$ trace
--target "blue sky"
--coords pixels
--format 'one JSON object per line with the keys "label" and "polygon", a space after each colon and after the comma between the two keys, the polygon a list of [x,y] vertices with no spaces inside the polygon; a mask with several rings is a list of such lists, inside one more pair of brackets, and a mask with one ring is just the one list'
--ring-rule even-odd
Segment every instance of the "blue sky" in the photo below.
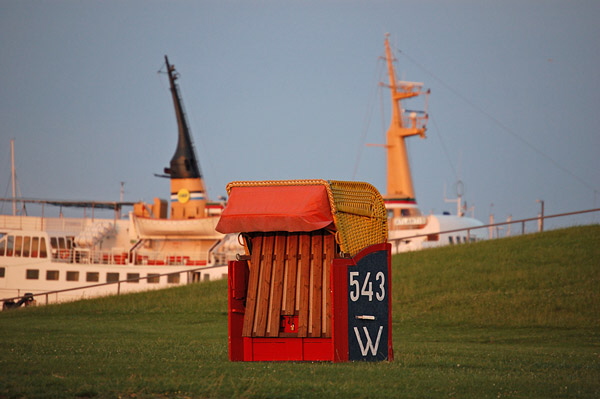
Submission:
{"label": "blue sky", "polygon": [[600,2],[592,1],[531,0],[527,1],[204,1],[20,1],[0,1],[0,196],[10,196],[10,139],[15,138],[19,187],[23,197],[77,200],[119,200],[120,182],[125,181],[125,201],[168,198],[169,181],[152,176],[168,165],[176,144],[176,124],[166,76],[157,74],[167,54],[181,75],[180,84],[201,167],[211,199],[225,194],[225,184],[235,180],[318,178],[368,181],[385,192],[385,157],[382,149],[365,145],[382,142],[389,119],[388,93],[380,90],[384,34],[389,33],[398,59],[397,70],[402,79],[423,82],[430,88],[428,139],[411,138],[409,148],[417,198],[423,213],[455,211],[455,204],[444,202],[444,186],[451,197],[457,180],[464,182],[465,199],[484,223],[492,211],[498,221],[536,216],[541,206],[535,200],[544,199],[547,215],[600,207],[600,23]]}

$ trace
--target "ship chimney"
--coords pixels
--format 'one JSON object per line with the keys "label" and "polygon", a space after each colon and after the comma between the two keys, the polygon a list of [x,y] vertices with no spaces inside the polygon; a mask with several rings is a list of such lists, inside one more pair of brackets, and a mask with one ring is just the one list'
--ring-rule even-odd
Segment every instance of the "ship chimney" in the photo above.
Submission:
{"label": "ship chimney", "polygon": [[170,167],[164,170],[166,174],[170,176],[171,186],[171,219],[190,219],[206,217],[206,198],[203,179],[198,165],[188,124],[176,81],[179,77],[174,66],[170,64],[167,56],[165,56],[166,64],[178,127],[178,140],[176,150],[170,162]]}

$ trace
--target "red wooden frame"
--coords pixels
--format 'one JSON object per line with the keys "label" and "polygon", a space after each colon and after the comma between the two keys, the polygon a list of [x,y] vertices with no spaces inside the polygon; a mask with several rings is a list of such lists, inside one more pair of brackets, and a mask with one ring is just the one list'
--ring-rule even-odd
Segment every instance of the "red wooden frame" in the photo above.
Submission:
{"label": "red wooden frame", "polygon": [[249,275],[247,261],[233,261],[229,262],[228,287],[228,309],[229,360],[234,361],[329,361],[340,362],[359,359],[350,359],[349,342],[353,337],[349,327],[349,285],[348,276],[349,268],[354,267],[365,257],[376,252],[385,251],[387,275],[386,297],[387,311],[387,355],[384,350],[385,358],[380,360],[393,360],[391,317],[391,245],[386,243],[369,246],[352,258],[335,258],[332,263],[329,288],[331,297],[332,327],[332,333],[330,338],[267,337],[245,337],[241,335],[244,323],[245,301]]}

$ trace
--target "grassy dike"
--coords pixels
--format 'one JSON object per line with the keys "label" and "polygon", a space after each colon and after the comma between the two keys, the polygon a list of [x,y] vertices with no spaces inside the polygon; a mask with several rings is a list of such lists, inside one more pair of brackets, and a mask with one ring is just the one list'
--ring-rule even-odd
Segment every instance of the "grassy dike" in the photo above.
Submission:
{"label": "grassy dike", "polygon": [[0,312],[0,398],[328,398],[332,397],[359,398],[600,398],[600,226],[585,226],[486,242],[402,254],[393,258],[393,334],[396,361],[380,363],[231,363],[227,356],[227,324],[226,281],[217,281],[166,290]]}

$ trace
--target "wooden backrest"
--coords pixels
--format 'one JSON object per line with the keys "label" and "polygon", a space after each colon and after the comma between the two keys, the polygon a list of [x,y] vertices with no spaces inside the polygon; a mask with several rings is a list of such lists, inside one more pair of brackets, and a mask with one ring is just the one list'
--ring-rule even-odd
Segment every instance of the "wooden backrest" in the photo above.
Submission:
{"label": "wooden backrest", "polygon": [[[284,336],[307,337],[331,337],[331,301],[329,293],[331,264],[339,249],[333,233],[323,229],[306,233],[278,232],[254,233],[245,237],[250,252],[248,285],[246,297],[246,306],[242,336],[249,337],[275,337]],[[282,320],[295,324],[283,333]]]}

